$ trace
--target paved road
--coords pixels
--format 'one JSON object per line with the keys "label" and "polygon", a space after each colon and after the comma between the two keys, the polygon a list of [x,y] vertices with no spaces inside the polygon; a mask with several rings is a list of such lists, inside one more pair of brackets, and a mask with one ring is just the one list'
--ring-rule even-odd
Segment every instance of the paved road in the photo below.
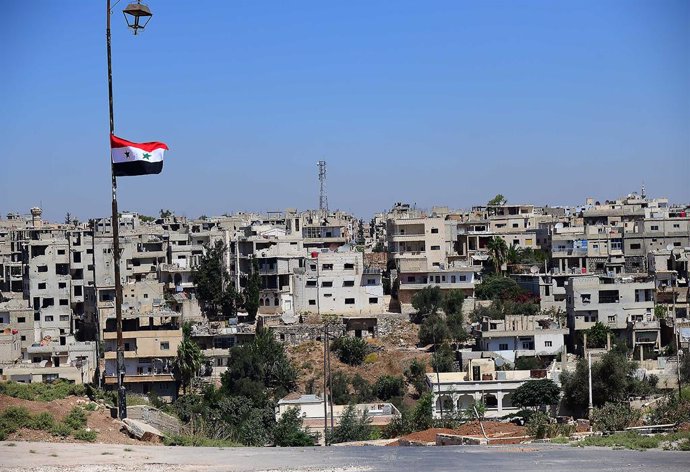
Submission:
{"label": "paved road", "polygon": [[641,471],[687,472],[690,468],[690,453],[654,450],[642,452],[599,448],[579,448],[551,445],[420,447],[371,447],[292,448],[201,448],[54,443],[0,442],[0,472],[30,471],[34,472],[139,471],[165,472],[190,471],[228,471],[247,472],[270,471],[346,472],[483,471],[517,472],[536,471],[558,472],[613,471]]}

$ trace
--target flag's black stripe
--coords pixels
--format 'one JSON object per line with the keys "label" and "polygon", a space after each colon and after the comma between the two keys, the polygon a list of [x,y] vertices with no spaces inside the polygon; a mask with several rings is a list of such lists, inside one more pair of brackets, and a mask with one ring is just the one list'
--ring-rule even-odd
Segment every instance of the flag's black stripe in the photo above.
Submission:
{"label": "flag's black stripe", "polygon": [[163,161],[153,162],[149,162],[141,160],[135,160],[137,161],[115,163],[114,168],[115,176],[119,177],[124,176],[134,176],[152,174],[157,174],[161,172],[163,167]]}

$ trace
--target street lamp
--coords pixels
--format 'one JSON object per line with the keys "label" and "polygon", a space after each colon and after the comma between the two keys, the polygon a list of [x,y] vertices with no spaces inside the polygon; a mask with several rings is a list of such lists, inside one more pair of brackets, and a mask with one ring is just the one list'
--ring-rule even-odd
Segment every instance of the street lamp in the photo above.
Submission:
{"label": "street lamp", "polygon": [[[111,217],[113,241],[114,274],[115,284],[115,303],[117,338],[117,365],[118,393],[118,415],[121,420],[127,417],[126,402],[126,393],[124,383],[124,376],[126,372],[124,358],[124,347],[122,329],[122,288],[120,264],[121,257],[119,239],[119,219],[117,199],[117,181],[114,166],[111,159],[112,213]],[[114,121],[112,75],[110,18],[111,12],[111,0],[106,0],[107,12],[106,10],[106,31],[108,78],[109,112],[109,123],[110,135],[114,135]],[[152,16],[149,8],[138,1],[136,4],[130,4],[123,12],[129,27],[133,30],[135,35],[146,26]],[[131,25],[128,15],[132,17]],[[142,25],[142,19],[145,20]]]}
{"label": "street lamp", "polygon": [[153,15],[147,5],[141,4],[141,0],[137,0],[137,3],[131,3],[123,10],[123,14],[126,20],[128,27],[132,30],[134,35],[137,35],[139,31],[144,29]]}

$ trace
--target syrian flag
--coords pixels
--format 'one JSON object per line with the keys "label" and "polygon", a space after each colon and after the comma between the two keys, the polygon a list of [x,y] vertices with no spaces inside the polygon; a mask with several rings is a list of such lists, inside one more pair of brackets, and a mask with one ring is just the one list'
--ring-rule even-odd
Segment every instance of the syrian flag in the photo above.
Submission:
{"label": "syrian flag", "polygon": [[114,135],[111,135],[111,155],[114,173],[116,177],[127,176],[132,176],[152,174],[158,174],[162,171],[164,151],[169,149],[166,144],[159,142],[136,143],[125,140]]}

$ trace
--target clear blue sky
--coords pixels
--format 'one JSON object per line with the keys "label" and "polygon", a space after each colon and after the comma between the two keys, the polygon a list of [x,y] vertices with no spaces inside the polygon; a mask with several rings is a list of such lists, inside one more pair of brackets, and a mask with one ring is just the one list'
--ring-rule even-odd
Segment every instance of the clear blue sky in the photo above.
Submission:
{"label": "clear blue sky", "polygon": [[[120,208],[151,214],[165,207],[190,216],[234,211],[316,207],[318,203],[317,159],[327,159],[329,207],[349,210],[365,217],[400,200],[427,207],[437,204],[459,208],[483,203],[500,191],[512,202],[578,204],[586,197],[613,198],[647,186],[648,193],[678,202],[690,200],[690,7],[689,1],[390,1],[217,1],[147,0],[155,15],[144,33],[136,38],[127,31],[121,12],[128,0],[120,1],[112,18],[116,134],[134,141],[162,140],[171,147],[162,175],[120,179]],[[50,219],[61,219],[68,210],[82,219],[109,214],[109,160],[105,26],[105,1],[38,0],[3,2],[3,26],[0,30],[0,140],[3,146],[0,173],[0,212],[21,211],[40,204]]]}

